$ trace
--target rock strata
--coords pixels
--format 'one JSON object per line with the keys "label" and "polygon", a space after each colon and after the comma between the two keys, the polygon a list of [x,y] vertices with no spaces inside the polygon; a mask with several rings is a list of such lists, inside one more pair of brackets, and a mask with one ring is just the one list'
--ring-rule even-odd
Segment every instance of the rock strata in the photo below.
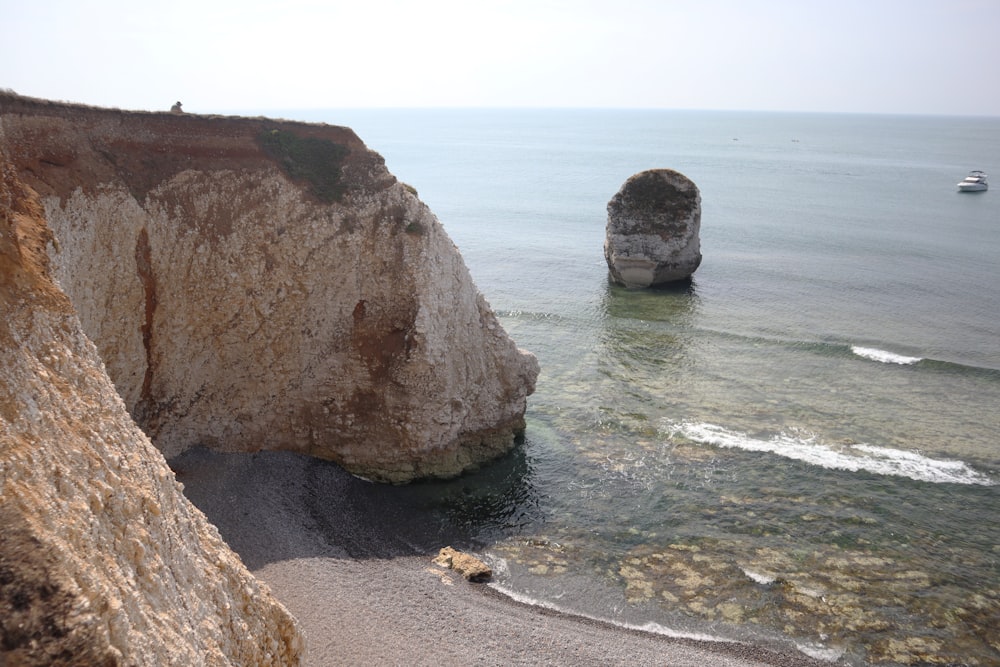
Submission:
{"label": "rock strata", "polygon": [[348,128],[262,119],[119,111],[51,103],[0,93],[0,142],[12,167],[36,192],[53,237],[45,247],[60,285],[69,296],[131,415],[168,458],[198,444],[224,451],[291,450],[333,460],[358,475],[389,482],[455,475],[507,452],[524,426],[524,410],[539,370],[536,359],[515,346],[474,284],[458,251],[428,208]]}
{"label": "rock strata", "polygon": [[683,174],[667,168],[643,171],[629,178],[608,204],[608,218],[604,251],[613,282],[629,287],[648,287],[690,278],[701,262],[700,240],[701,198],[697,186]]}
{"label": "rock strata", "polygon": [[164,459],[129,416],[69,300],[52,279],[47,249],[54,239],[44,220],[44,208],[38,196],[18,178],[0,134],[0,665],[297,665],[303,652],[303,640],[294,620],[223,542],[217,530],[187,500]]}

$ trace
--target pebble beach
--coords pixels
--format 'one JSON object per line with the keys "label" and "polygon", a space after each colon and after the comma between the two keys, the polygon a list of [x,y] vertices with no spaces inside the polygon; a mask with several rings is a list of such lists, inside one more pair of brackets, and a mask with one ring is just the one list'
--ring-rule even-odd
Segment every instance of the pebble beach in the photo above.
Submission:
{"label": "pebble beach", "polygon": [[224,454],[195,449],[169,461],[185,488],[185,494],[203,511],[258,578],[266,583],[299,621],[309,646],[305,664],[317,667],[335,665],[664,665],[700,667],[818,666],[825,664],[804,656],[746,644],[667,637],[608,624],[516,602],[486,584],[467,583],[459,574],[431,562],[438,551],[420,542],[418,517],[400,517],[395,508],[381,508],[367,501],[371,484],[353,477],[333,465],[290,453]]}

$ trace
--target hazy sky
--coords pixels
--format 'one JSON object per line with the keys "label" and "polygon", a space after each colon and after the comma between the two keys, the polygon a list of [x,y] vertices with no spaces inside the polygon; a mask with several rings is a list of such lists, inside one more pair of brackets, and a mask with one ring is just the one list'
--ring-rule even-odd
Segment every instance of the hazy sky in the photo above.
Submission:
{"label": "hazy sky", "polygon": [[0,86],[26,95],[132,109],[165,109],[178,99],[189,112],[261,111],[272,109],[367,107],[598,107],[720,109],[1000,115],[1000,0],[489,0],[269,0],[0,0]]}

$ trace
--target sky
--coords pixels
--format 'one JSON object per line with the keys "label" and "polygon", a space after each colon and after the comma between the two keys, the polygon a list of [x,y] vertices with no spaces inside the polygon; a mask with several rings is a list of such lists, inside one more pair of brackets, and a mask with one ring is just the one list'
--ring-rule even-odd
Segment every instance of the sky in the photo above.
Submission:
{"label": "sky", "polygon": [[0,0],[0,88],[30,96],[127,109],[166,109],[177,100],[191,113],[265,113],[271,109],[464,107],[704,109],[1000,116],[1000,0],[489,0],[268,0]]}

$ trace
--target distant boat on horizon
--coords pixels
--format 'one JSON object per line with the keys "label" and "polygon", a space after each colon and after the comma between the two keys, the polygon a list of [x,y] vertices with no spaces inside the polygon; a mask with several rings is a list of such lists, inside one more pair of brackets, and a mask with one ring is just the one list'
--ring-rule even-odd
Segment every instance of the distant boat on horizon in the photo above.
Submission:
{"label": "distant boat on horizon", "polygon": [[979,170],[972,170],[964,180],[957,184],[959,192],[969,192],[984,191],[988,189],[987,174]]}

